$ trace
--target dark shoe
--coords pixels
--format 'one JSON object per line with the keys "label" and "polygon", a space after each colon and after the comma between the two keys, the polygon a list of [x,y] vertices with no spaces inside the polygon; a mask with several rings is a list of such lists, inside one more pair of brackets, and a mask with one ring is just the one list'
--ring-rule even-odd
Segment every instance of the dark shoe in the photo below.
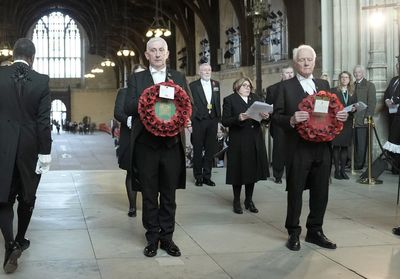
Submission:
{"label": "dark shoe", "polygon": [[168,254],[172,256],[177,257],[181,256],[181,253],[179,247],[171,240],[163,240],[162,242],[161,240],[160,248],[166,251],[167,253]]}
{"label": "dark shoe", "polygon": [[130,208],[128,212],[128,216],[131,217],[136,217],[137,213],[136,214],[136,209],[132,208]]}
{"label": "dark shoe", "polygon": [[20,247],[22,251],[23,251],[29,248],[30,246],[30,240],[25,238],[21,239],[23,240],[16,239],[15,241]]}
{"label": "dark shoe", "polygon": [[243,210],[240,204],[240,200],[239,202],[233,202],[233,212],[237,214],[243,214]]}
{"label": "dark shoe", "polygon": [[197,186],[203,186],[203,180],[201,179],[196,179],[195,184]]}
{"label": "dark shoe", "polygon": [[282,184],[282,179],[280,178],[275,178],[275,183],[278,184]]}
{"label": "dark shoe", "polygon": [[216,184],[210,179],[203,179],[203,183],[209,186],[215,186]]}
{"label": "dark shoe", "polygon": [[305,240],[307,242],[312,243],[324,248],[331,249],[336,249],[337,247],[337,245],[330,240],[324,235],[322,231],[319,231],[315,232],[311,232],[313,233],[307,232],[307,234]]}
{"label": "dark shoe", "polygon": [[393,234],[398,235],[400,236],[400,227],[397,227],[392,229]]}
{"label": "dark shoe", "polygon": [[3,267],[5,273],[12,273],[17,269],[18,265],[18,259],[21,255],[22,251],[18,244],[16,242],[12,242],[6,245],[4,262]]}
{"label": "dark shoe", "polygon": [[335,171],[334,174],[334,178],[340,180],[344,179],[343,178],[340,172],[339,171]]}
{"label": "dark shoe", "polygon": [[145,247],[143,252],[146,257],[155,257],[153,256],[157,255],[158,243],[149,242],[147,246]]}
{"label": "dark shoe", "polygon": [[290,250],[295,251],[299,251],[300,249],[300,244],[299,235],[298,235],[294,233],[290,234],[286,244],[286,247]]}
{"label": "dark shoe", "polygon": [[246,202],[246,200],[244,203],[246,211],[247,210],[248,210],[253,213],[257,213],[259,212],[257,208],[255,206],[253,202],[253,201]]}
{"label": "dark shoe", "polygon": [[340,173],[343,179],[348,180],[350,179],[348,175],[346,174],[345,170],[341,170]]}

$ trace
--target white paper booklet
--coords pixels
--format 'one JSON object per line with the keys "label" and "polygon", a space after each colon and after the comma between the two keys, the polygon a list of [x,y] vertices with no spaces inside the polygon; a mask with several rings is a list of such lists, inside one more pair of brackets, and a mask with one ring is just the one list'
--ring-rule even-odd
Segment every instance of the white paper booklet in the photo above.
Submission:
{"label": "white paper booklet", "polygon": [[343,109],[347,112],[351,112],[353,106],[355,106],[355,108],[356,108],[358,112],[364,110],[368,107],[364,102],[360,101],[358,101],[358,102],[348,106]]}
{"label": "white paper booklet", "polygon": [[263,102],[257,101],[255,101],[247,110],[245,113],[251,118],[257,121],[261,121],[262,117],[261,119],[260,113],[262,112],[267,113],[272,113],[273,111],[273,105],[268,104]]}

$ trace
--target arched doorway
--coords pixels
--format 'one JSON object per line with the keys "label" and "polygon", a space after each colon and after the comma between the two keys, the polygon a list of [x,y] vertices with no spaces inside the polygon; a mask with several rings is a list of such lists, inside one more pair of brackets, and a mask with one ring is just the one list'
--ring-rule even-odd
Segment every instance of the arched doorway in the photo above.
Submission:
{"label": "arched doorway", "polygon": [[52,129],[56,129],[56,123],[58,123],[62,126],[60,127],[64,127],[65,124],[67,119],[67,111],[66,106],[61,100],[57,99],[56,99],[52,101],[51,106],[51,117]]}

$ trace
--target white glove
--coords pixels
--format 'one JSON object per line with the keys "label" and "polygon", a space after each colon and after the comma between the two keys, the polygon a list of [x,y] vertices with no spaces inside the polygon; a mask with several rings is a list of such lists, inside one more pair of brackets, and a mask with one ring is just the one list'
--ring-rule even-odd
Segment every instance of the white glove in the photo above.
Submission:
{"label": "white glove", "polygon": [[127,119],[127,123],[126,123],[128,128],[131,129],[132,125],[132,116],[129,116]]}
{"label": "white glove", "polygon": [[50,167],[51,159],[51,155],[49,154],[38,154],[38,159],[35,172],[38,174],[43,174],[49,171]]}

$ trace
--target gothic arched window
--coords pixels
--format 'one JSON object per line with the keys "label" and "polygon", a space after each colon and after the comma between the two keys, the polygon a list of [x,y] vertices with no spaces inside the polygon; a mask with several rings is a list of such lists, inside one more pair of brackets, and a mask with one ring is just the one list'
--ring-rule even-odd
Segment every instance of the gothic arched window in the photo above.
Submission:
{"label": "gothic arched window", "polygon": [[48,15],[43,16],[37,23],[34,29],[32,39],[36,47],[36,53],[33,68],[40,73],[47,74],[52,78],[80,78],[82,65],[81,60],[81,36],[76,22],[70,17],[60,12],[53,12]]}

